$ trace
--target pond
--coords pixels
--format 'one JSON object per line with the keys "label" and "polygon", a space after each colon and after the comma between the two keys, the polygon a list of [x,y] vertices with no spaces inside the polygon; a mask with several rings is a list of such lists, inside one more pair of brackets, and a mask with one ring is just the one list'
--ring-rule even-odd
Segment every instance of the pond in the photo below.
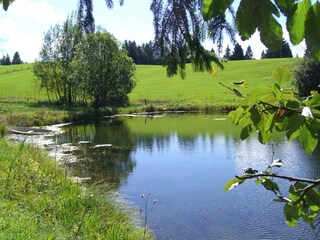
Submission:
{"label": "pond", "polygon": [[[251,180],[231,191],[224,192],[223,188],[226,182],[237,174],[243,174],[243,168],[251,167],[262,171],[270,164],[274,150],[276,158],[281,158],[284,164],[277,172],[298,177],[320,178],[320,162],[319,147],[312,156],[304,154],[298,142],[288,142],[280,135],[275,137],[272,144],[263,145],[258,142],[256,135],[245,141],[239,140],[240,130],[223,116],[217,116],[201,114],[173,114],[171,115],[149,117],[145,116],[112,118],[84,124],[75,124],[63,127],[64,133],[57,136],[56,143],[60,145],[66,143],[73,143],[81,147],[73,149],[73,154],[78,155],[79,161],[70,161],[67,165],[74,175],[81,177],[90,177],[92,181],[104,181],[110,184],[134,206],[144,208],[143,200],[139,195],[151,193],[149,206],[154,198],[159,201],[148,215],[147,224],[155,233],[157,239],[313,239],[320,239],[320,219],[315,220],[315,229],[301,221],[296,228],[291,228],[286,225],[283,213],[283,204],[270,201],[275,197]],[[287,192],[288,184],[280,181],[280,187]]]}

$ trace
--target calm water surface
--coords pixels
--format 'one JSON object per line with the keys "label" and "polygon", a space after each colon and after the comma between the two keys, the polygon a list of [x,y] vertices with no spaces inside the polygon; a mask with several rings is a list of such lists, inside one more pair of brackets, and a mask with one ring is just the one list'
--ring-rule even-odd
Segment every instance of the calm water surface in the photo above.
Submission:
{"label": "calm water surface", "polygon": [[[64,127],[64,133],[58,136],[57,143],[80,143],[81,148],[74,152],[82,161],[67,164],[74,174],[81,177],[91,177],[93,181],[102,180],[112,184],[133,206],[142,207],[143,203],[139,195],[151,193],[150,199],[156,198],[158,202],[148,217],[148,225],[155,233],[158,239],[316,239],[320,238],[320,221],[316,221],[314,230],[301,221],[296,228],[291,228],[286,225],[283,213],[283,205],[270,201],[274,196],[252,182],[248,182],[233,191],[223,192],[223,185],[237,174],[242,174],[242,168],[250,167],[262,170],[269,164],[272,158],[272,145],[261,145],[255,136],[246,141],[239,140],[240,130],[224,118],[210,115],[167,115],[163,117],[133,117],[110,119],[87,124],[77,124]],[[275,158],[283,159],[284,165],[277,171],[282,174],[290,174],[298,177],[319,178],[320,174],[320,164],[319,149],[311,156],[306,155],[301,149],[298,142],[287,142],[279,135],[273,140],[275,152]],[[280,186],[286,191],[288,184],[280,181]],[[113,144],[107,146],[93,147],[98,144]]]}

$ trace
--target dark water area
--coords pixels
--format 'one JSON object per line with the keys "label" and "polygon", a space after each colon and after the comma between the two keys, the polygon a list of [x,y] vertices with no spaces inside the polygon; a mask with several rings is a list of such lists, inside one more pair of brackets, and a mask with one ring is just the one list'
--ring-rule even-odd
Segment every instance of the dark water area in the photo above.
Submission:
{"label": "dark water area", "polygon": [[[315,229],[300,221],[295,229],[286,226],[283,211],[283,204],[273,202],[274,195],[252,181],[248,181],[232,191],[223,192],[224,184],[237,174],[243,174],[243,168],[251,167],[262,171],[271,163],[274,147],[275,157],[283,160],[283,166],[276,171],[283,174],[306,178],[320,178],[320,152],[319,147],[312,156],[306,155],[301,148],[299,142],[287,142],[283,136],[279,135],[274,138],[272,144],[261,145],[255,136],[245,141],[239,140],[240,128],[235,126],[223,116],[206,115],[202,114],[180,115],[176,114],[157,117],[125,117],[108,119],[84,124],[76,124],[63,127],[64,133],[57,136],[56,142],[59,146],[68,142],[79,147],[69,151],[78,156],[78,161],[70,161],[67,165],[72,174],[79,177],[90,177],[91,181],[103,181],[109,183],[135,207],[143,207],[143,200],[140,195],[150,193],[150,206],[154,197],[159,201],[148,215],[148,225],[155,233],[157,239],[316,239],[320,239],[320,220],[315,220]],[[288,182],[279,181],[280,188],[287,192]]]}

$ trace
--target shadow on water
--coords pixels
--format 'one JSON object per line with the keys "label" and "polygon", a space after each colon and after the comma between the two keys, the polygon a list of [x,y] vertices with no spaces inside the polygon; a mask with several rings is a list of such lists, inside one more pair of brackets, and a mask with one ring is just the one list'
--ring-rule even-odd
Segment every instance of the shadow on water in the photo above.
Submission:
{"label": "shadow on water", "polygon": [[131,132],[126,123],[118,119],[111,119],[107,121],[99,121],[83,124],[75,124],[70,126],[64,127],[64,133],[57,137],[57,144],[70,143],[76,144],[80,147],[73,151],[72,154],[77,156],[78,160],[73,162],[66,162],[65,166],[71,171],[72,175],[82,178],[91,178],[90,182],[106,182],[117,188],[118,188],[121,181],[125,181],[127,177],[133,170],[136,164],[134,160],[131,157],[131,152],[134,148],[136,144],[136,140],[132,136]]}

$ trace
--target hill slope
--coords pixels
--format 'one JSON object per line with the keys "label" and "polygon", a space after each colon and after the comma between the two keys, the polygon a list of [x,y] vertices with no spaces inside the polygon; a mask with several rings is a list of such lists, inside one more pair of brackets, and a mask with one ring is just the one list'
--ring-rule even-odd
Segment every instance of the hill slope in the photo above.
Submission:
{"label": "hill slope", "polygon": [[196,73],[192,71],[191,65],[187,65],[187,77],[183,80],[178,76],[171,78],[167,78],[165,68],[160,66],[140,65],[137,66],[136,75],[137,85],[130,95],[130,100],[133,105],[139,105],[144,104],[145,100],[156,105],[213,105],[217,106],[238,104],[240,100],[227,89],[221,86],[219,82],[232,87],[234,82],[242,80],[246,80],[248,88],[261,84],[266,85],[271,84],[272,78],[272,70],[280,66],[285,65],[292,69],[298,63],[299,59],[292,59],[270,59],[243,61],[234,61],[226,62],[224,70],[217,69],[217,77],[205,72],[198,72]]}
{"label": "hill slope", "polygon": [[[239,61],[226,62],[224,70],[217,69],[217,77],[207,72],[192,72],[192,65],[187,65],[187,75],[186,79],[181,79],[178,75],[169,79],[166,75],[166,70],[163,66],[140,65],[136,65],[136,72],[135,76],[137,84],[135,88],[129,96],[133,108],[129,111],[142,111],[146,108],[145,104],[155,106],[159,109],[203,109],[226,108],[236,106],[240,103],[241,99],[237,97],[229,90],[220,85],[219,81],[225,85],[233,87],[232,83],[236,81],[245,80],[247,84],[248,88],[261,84],[271,84],[272,78],[272,70],[282,65],[287,65],[292,69],[299,59],[265,59],[261,60]],[[12,113],[28,113],[51,108],[50,106],[38,103],[47,100],[45,92],[39,90],[32,72],[32,64],[26,64],[24,65],[0,66],[0,111]]]}

